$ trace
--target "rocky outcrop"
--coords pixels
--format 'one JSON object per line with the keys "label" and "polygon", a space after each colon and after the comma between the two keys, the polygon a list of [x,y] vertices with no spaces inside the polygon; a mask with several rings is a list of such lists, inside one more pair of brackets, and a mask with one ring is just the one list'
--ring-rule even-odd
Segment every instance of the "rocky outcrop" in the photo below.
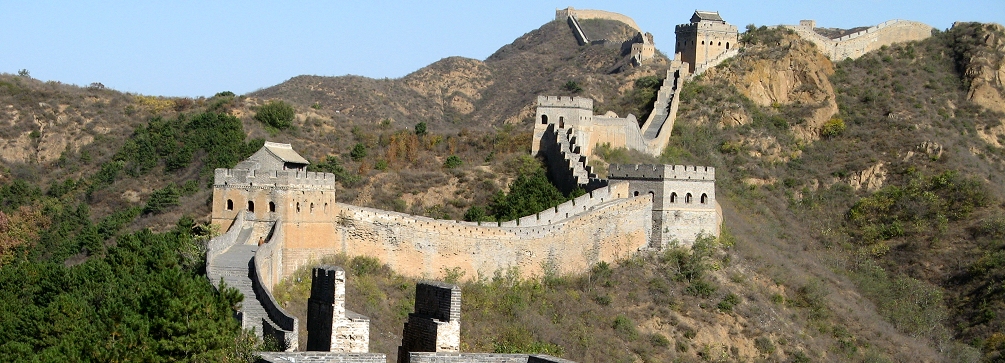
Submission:
{"label": "rocky outcrop", "polygon": [[[819,139],[819,130],[822,125],[838,112],[834,89],[828,77],[834,73],[833,63],[810,43],[803,40],[794,34],[784,34],[781,41],[781,47],[775,44],[750,45],[740,57],[735,58],[731,66],[724,69],[710,68],[706,73],[709,78],[720,78],[735,86],[740,92],[760,106],[776,106],[797,104],[813,109],[805,120],[790,120],[793,124],[792,132],[801,140],[812,141]],[[724,123],[743,123],[746,118],[733,115],[725,117]]]}
{"label": "rocky outcrop", "polygon": [[[990,110],[1005,113],[1005,97],[1003,93],[1005,89],[1005,44],[1005,27],[999,24],[958,23],[953,25],[955,31],[973,31],[972,39],[977,42],[962,55],[962,61],[965,65],[964,76],[970,86],[968,92],[969,100]],[[958,27],[965,27],[968,29],[955,29]]]}

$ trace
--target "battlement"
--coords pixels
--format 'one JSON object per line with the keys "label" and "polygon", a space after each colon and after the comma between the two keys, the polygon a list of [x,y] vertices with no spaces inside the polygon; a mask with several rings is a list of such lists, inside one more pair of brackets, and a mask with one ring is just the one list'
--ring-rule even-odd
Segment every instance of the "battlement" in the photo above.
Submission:
{"label": "battlement", "polygon": [[694,23],[680,24],[675,26],[675,32],[679,33],[684,32],[692,32],[700,30],[705,31],[715,31],[738,32],[738,28],[734,25],[726,23],[706,22],[702,22],[698,23]]}
{"label": "battlement", "polygon": [[546,96],[538,96],[537,103],[539,107],[568,108],[574,108],[588,110],[592,112],[593,108],[593,100],[589,98],[579,97]]}
{"label": "battlement", "polygon": [[617,21],[621,22],[638,31],[642,30],[632,18],[622,14],[602,10],[582,9],[576,9],[570,6],[564,9],[556,9],[556,15],[555,19],[559,21],[564,21],[571,16],[580,19],[600,19]]}
{"label": "battlement", "polygon": [[335,187],[337,180],[333,173],[311,172],[296,170],[269,170],[263,171],[257,170],[217,168],[214,172],[214,187],[226,186],[249,187],[255,186],[286,187],[308,187],[330,189]]}
{"label": "battlement", "polygon": [[676,165],[631,164],[613,164],[609,166],[609,179],[636,179],[659,180],[700,180],[715,181],[715,168],[706,166]]}

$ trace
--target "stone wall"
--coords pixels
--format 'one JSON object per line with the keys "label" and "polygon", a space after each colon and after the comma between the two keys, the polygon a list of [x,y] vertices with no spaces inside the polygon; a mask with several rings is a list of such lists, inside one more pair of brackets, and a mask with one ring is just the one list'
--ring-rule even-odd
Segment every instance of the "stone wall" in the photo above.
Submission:
{"label": "stone wall", "polygon": [[[299,343],[299,320],[279,306],[271,292],[274,283],[266,283],[262,278],[262,273],[271,276],[276,276],[277,267],[276,262],[282,260],[274,256],[274,251],[281,250],[281,245],[277,241],[275,232],[272,239],[257,250],[249,266],[249,273],[252,283],[252,287],[269,319],[262,319],[263,336],[270,336],[278,342],[288,350],[296,349]],[[259,258],[263,256],[269,256],[266,258]],[[281,229],[281,224],[276,226]]]}
{"label": "stone wall", "polygon": [[347,363],[387,363],[386,353],[344,353],[322,352],[257,352],[258,358],[255,362],[262,363]]}
{"label": "stone wall", "polygon": [[835,39],[830,39],[815,32],[810,25],[817,25],[812,21],[801,21],[799,26],[785,25],[784,27],[792,30],[805,39],[815,44],[821,52],[834,61],[838,61],[848,58],[855,59],[869,52],[894,43],[923,40],[931,36],[933,27],[919,22],[895,19],[880,24],[862,31],[851,34]]}
{"label": "stone wall", "polygon": [[556,9],[556,15],[555,19],[561,21],[565,21],[568,17],[573,16],[579,19],[601,19],[619,21],[629,26],[637,31],[641,31],[640,28],[632,18],[624,15],[612,12],[600,10],[578,9],[572,7],[568,7],[565,9]]}
{"label": "stone wall", "polygon": [[285,223],[286,243],[283,256],[283,270],[276,275],[288,276],[298,268],[324,256],[340,253],[373,256],[388,264],[396,271],[413,276],[441,276],[444,269],[458,268],[471,278],[490,276],[497,271],[517,268],[523,276],[539,275],[549,266],[564,272],[583,271],[599,261],[613,261],[629,257],[647,244],[651,223],[652,201],[649,197],[629,198],[621,194],[586,211],[549,225],[527,226],[503,226],[446,220],[439,220],[337,203],[328,222],[306,223]]}
{"label": "stone wall", "polygon": [[479,353],[449,353],[413,352],[409,354],[411,363],[576,363],[572,361],[547,355],[539,354],[532,355],[524,354]]}

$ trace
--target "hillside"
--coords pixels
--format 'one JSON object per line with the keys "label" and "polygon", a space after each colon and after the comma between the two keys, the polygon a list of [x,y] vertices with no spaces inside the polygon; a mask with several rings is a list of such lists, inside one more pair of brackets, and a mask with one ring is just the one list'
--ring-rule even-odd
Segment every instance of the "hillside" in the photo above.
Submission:
{"label": "hillside", "polygon": [[[444,272],[464,288],[462,349],[472,351],[545,352],[581,362],[644,361],[997,361],[1005,348],[1002,279],[1005,275],[1005,141],[1004,30],[1000,25],[961,23],[924,41],[894,45],[853,60],[831,62],[806,41],[779,29],[752,29],[743,35],[743,53],[685,85],[671,144],[657,161],[715,166],[727,233],[718,240],[598,266],[583,274],[522,280],[505,271],[478,281]],[[201,247],[215,231],[207,226],[212,168],[234,165],[267,140],[291,143],[318,168],[340,175],[338,201],[441,218],[462,219],[479,207],[487,219],[516,179],[538,173],[541,165],[528,156],[534,98],[541,94],[595,98],[597,111],[638,112],[651,100],[650,78],[664,74],[665,58],[638,68],[624,68],[618,49],[578,45],[564,22],[550,22],[504,46],[484,61],[455,57],[444,59],[399,79],[300,76],[242,97],[225,92],[209,98],[172,99],[124,94],[97,86],[80,87],[10,75],[0,75],[0,122],[7,122],[0,145],[0,302],[0,356],[15,360],[33,355],[56,360],[142,360],[146,359],[245,360],[256,345],[239,332],[228,315],[239,299],[231,289],[218,294],[205,282]],[[350,270],[348,308],[373,317],[371,347],[393,354],[416,281],[363,256],[337,256],[330,260]],[[281,130],[266,126],[252,117],[270,100],[285,100],[296,109],[292,128]],[[292,306],[304,306],[305,270],[277,287],[277,296]],[[593,20],[582,23],[593,38],[632,36],[622,23]],[[608,150],[597,164],[654,160],[623,150]],[[173,324],[182,317],[195,317],[188,326]]]}
{"label": "hillside", "polygon": [[[344,120],[356,124],[376,124],[386,119],[406,127],[425,121],[433,130],[456,131],[464,126],[471,129],[522,123],[533,116],[533,104],[539,94],[571,94],[562,87],[569,81],[577,82],[586,91],[576,95],[602,100],[614,98],[637,77],[656,74],[666,59],[660,58],[646,66],[623,73],[610,73],[623,57],[619,49],[600,47],[579,47],[564,22],[553,21],[526,34],[500,49],[483,61],[456,57],[446,58],[399,79],[374,80],[356,76],[328,77],[298,76],[278,85],[250,93],[250,97],[265,99],[279,98],[306,108],[316,104],[321,108],[317,112],[340,122]],[[630,28],[619,22],[604,20],[592,20],[584,23],[584,29],[602,38],[625,40],[631,37]]]}

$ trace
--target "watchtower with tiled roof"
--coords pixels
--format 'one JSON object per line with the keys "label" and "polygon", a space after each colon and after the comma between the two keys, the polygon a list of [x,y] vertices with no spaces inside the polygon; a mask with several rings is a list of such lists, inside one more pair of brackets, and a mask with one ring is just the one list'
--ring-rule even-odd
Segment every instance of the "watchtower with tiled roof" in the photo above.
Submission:
{"label": "watchtower with tiled roof", "polygon": [[694,72],[696,68],[704,63],[712,61],[727,51],[736,47],[738,42],[738,28],[724,21],[718,12],[696,10],[690,19],[690,23],[677,25],[675,30],[676,38],[675,53],[679,55],[679,59],[690,64],[690,71]]}

